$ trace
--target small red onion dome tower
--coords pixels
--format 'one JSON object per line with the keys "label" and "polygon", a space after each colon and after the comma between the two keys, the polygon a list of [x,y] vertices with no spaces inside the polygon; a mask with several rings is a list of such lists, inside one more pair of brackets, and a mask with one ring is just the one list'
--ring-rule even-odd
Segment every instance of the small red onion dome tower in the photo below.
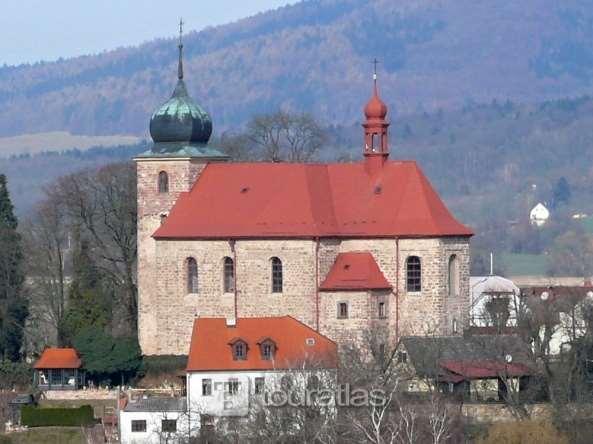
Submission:
{"label": "small red onion dome tower", "polygon": [[367,104],[364,110],[366,120],[363,126],[365,133],[365,142],[364,153],[367,172],[372,175],[379,171],[389,156],[388,131],[389,124],[386,120],[388,109],[386,105],[381,99],[378,92],[376,66],[377,62],[375,59],[375,71],[373,76],[374,84],[374,89],[372,97]]}

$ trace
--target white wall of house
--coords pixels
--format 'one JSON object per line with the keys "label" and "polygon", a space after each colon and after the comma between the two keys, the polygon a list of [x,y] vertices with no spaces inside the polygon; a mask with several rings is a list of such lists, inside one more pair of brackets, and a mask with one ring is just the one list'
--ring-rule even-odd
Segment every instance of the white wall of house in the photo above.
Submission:
{"label": "white wall of house", "polygon": [[[183,438],[187,438],[189,434],[188,416],[186,412],[149,412],[125,411],[120,411],[120,444],[159,444],[163,442],[176,442]],[[162,422],[164,419],[171,420],[175,420],[177,429],[176,433],[166,433],[162,431]],[[146,421],[146,431],[142,432],[132,432],[132,422],[133,420]]]}
{"label": "white wall of house", "polygon": [[[209,415],[213,417],[238,416],[246,416],[252,408],[264,401],[267,391],[268,399],[273,391],[281,390],[283,377],[289,377],[293,386],[298,390],[306,388],[310,377],[315,376],[319,382],[319,388],[335,390],[336,384],[336,375],[335,370],[262,370],[260,371],[228,371],[206,372],[188,372],[187,377],[187,400],[192,430],[199,429],[201,415]],[[203,380],[210,380],[211,394],[206,396],[202,394]],[[256,394],[256,378],[263,378],[264,393]],[[240,383],[236,394],[230,393],[230,381],[235,381]]]}

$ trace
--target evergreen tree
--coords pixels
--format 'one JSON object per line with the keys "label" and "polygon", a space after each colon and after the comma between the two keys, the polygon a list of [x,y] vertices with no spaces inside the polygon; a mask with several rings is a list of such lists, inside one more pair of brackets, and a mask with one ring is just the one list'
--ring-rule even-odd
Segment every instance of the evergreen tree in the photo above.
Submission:
{"label": "evergreen tree", "polygon": [[24,274],[22,269],[23,263],[23,253],[20,235],[17,231],[18,222],[13,210],[13,206],[8,191],[6,177],[0,173],[0,358],[15,361],[20,358],[23,340],[23,329],[28,313],[28,305],[23,293]]}
{"label": "evergreen tree", "polygon": [[104,328],[108,325],[110,318],[110,309],[109,300],[103,289],[101,272],[96,266],[90,256],[88,242],[79,239],[79,235],[75,233],[75,242],[78,247],[73,258],[73,278],[69,288],[67,308],[59,333],[61,345],[71,345],[75,337],[83,330],[92,327]]}
{"label": "evergreen tree", "polygon": [[566,203],[570,200],[571,196],[571,191],[569,183],[565,177],[560,177],[560,178],[554,187],[553,192],[553,205],[555,209],[559,204]]}

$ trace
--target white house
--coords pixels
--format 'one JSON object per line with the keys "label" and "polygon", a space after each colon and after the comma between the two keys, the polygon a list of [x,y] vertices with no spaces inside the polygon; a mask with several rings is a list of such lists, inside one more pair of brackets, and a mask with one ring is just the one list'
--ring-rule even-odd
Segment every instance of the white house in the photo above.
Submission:
{"label": "white house", "polygon": [[199,318],[195,320],[187,368],[187,400],[191,429],[196,430],[215,423],[219,417],[245,416],[254,408],[263,404],[279,405],[287,401],[286,394],[292,391],[310,389],[321,390],[326,389],[334,391],[335,385],[335,372],[337,368],[337,344],[304,324],[289,316],[264,318],[242,318],[234,322],[219,318]]}
{"label": "white house", "polygon": [[195,318],[186,372],[186,397],[150,397],[128,402],[120,412],[121,444],[143,443],[182,442],[217,424],[222,417],[246,417],[256,409],[265,405],[277,407],[287,404],[291,392],[306,396],[308,391],[325,392],[329,410],[333,411],[338,356],[336,343],[290,316],[262,318],[244,318],[228,321],[223,318]]}
{"label": "white house", "polygon": [[129,402],[121,409],[119,418],[120,430],[120,444],[159,444],[165,442],[173,443],[187,441],[190,430],[186,399],[178,397],[149,397]]}
{"label": "white house", "polygon": [[470,277],[470,295],[471,299],[470,310],[470,326],[475,327],[488,327],[493,325],[492,317],[489,313],[488,307],[488,303],[495,299],[502,301],[506,300],[508,304],[509,317],[505,326],[516,326],[517,311],[520,305],[520,290],[511,280],[495,275],[488,276],[474,276]]}
{"label": "white house", "polygon": [[539,227],[543,226],[548,220],[550,216],[550,212],[549,211],[544,204],[541,202],[534,206],[530,213],[530,218],[531,224],[535,225]]}

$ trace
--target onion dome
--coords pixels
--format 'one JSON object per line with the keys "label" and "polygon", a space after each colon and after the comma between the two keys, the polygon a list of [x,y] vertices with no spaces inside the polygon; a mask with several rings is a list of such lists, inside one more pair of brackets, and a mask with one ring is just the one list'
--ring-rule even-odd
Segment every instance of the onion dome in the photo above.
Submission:
{"label": "onion dome", "polygon": [[388,110],[386,105],[380,98],[378,94],[377,86],[375,80],[374,94],[365,107],[364,112],[367,119],[376,119],[385,120]]}
{"label": "onion dome", "polygon": [[212,132],[212,120],[208,113],[191,99],[181,75],[171,98],[153,113],[150,122],[150,133],[152,138],[155,143],[166,142],[181,142],[206,144],[208,142]]}
{"label": "onion dome", "polygon": [[208,113],[192,100],[189,95],[183,79],[183,46],[181,38],[183,22],[180,22],[179,56],[178,67],[178,82],[171,98],[153,113],[150,122],[150,133],[154,143],[191,143],[204,144],[208,143],[212,130],[212,120]]}

